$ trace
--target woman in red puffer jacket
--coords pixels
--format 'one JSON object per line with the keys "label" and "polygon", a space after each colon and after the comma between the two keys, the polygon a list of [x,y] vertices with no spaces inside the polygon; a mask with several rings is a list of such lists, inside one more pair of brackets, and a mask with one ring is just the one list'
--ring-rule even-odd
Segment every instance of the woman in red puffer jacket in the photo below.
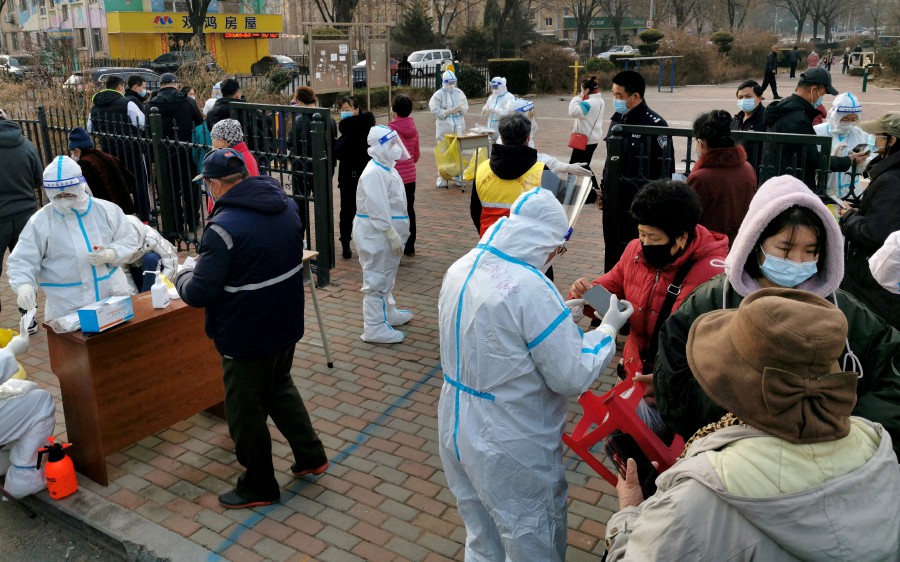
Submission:
{"label": "woman in red puffer jacket", "polygon": [[[676,310],[694,288],[722,272],[722,266],[713,264],[714,260],[724,260],[728,251],[727,237],[697,224],[701,211],[698,195],[681,181],[659,180],[647,184],[637,192],[629,212],[637,222],[639,238],[631,241],[613,269],[591,281],[581,277],[571,286],[569,299],[578,299],[593,286],[599,284],[618,297],[629,301],[634,307],[634,312],[629,319],[630,331],[623,350],[623,367],[627,378],[643,375],[637,380],[650,383],[646,397],[652,396],[652,362],[655,357],[655,350],[649,353],[651,341],[662,308],[669,291],[677,292],[672,311]],[[687,273],[679,288],[671,286],[677,273],[684,266]],[[586,307],[585,313],[592,315],[593,311]]]}
{"label": "woman in red puffer jacket", "polygon": [[416,221],[414,209],[416,173],[416,164],[420,155],[418,132],[413,119],[409,116],[412,110],[412,100],[408,96],[401,94],[394,97],[392,105],[393,119],[387,126],[397,131],[411,157],[409,160],[397,161],[395,167],[404,183],[407,200],[407,208],[410,224],[410,233],[404,249],[404,255],[411,256],[415,255]]}

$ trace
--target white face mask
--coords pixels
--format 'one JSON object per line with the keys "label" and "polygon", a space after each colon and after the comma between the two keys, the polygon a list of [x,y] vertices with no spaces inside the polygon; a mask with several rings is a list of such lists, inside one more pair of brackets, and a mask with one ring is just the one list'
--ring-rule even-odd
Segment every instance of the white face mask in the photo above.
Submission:
{"label": "white face mask", "polygon": [[845,135],[852,131],[856,124],[857,123],[851,122],[837,122],[832,129],[832,132],[843,135]]}

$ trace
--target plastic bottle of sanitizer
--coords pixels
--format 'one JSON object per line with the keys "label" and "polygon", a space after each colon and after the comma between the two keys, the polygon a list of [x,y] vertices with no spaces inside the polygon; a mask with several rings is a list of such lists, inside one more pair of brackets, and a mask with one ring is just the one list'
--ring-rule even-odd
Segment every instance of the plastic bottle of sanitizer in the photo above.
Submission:
{"label": "plastic bottle of sanitizer", "polygon": [[169,304],[168,287],[162,279],[161,273],[157,270],[156,275],[156,280],[151,289],[151,293],[152,305],[154,309],[165,309]]}

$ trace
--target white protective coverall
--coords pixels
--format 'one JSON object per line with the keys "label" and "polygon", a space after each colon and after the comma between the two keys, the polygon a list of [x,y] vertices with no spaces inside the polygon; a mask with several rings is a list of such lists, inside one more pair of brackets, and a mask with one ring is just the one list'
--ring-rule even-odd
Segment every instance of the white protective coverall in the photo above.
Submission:
{"label": "white protective coverall", "polygon": [[212,88],[213,97],[208,99],[205,103],[202,109],[202,115],[205,119],[212,108],[217,100],[222,97],[221,88],[221,82],[217,82]]}
{"label": "white protective coverall", "polygon": [[408,322],[414,317],[410,311],[397,309],[392,293],[404,245],[409,235],[409,222],[404,184],[394,166],[397,160],[409,159],[409,155],[397,133],[385,126],[379,125],[371,128],[367,138],[371,159],[360,176],[356,197],[357,211],[353,224],[353,237],[357,242],[360,263],[363,271],[363,311],[364,329],[361,340],[372,343],[397,343],[404,340],[404,333],[393,328]]}
{"label": "white protective coverall", "polygon": [[[33,291],[39,284],[46,294],[45,319],[51,320],[73,313],[79,308],[114,295],[130,295],[129,287],[121,267],[125,260],[139,249],[138,237],[120,207],[110,202],[92,197],[87,193],[85,180],[77,163],[67,156],[59,156],[43,171],[44,188],[50,203],[31,216],[7,262],[9,280],[14,292],[19,293],[27,284]],[[104,263],[92,264],[89,255],[103,252],[112,258]],[[115,257],[106,251],[113,250]]]}
{"label": "white protective coverall", "polygon": [[[142,264],[144,255],[150,252],[154,252],[160,256],[161,272],[170,280],[174,279],[174,274],[178,264],[178,257],[176,248],[155,229],[149,225],[143,224],[135,215],[127,215],[126,218],[135,231],[139,245],[138,250],[130,256],[124,257],[123,260],[127,267],[131,267]],[[133,294],[138,294],[139,288],[135,284],[143,280],[132,280],[129,276],[125,276]]]}
{"label": "white protective coverall", "polygon": [[[868,159],[874,158],[874,138],[860,129],[857,124],[862,121],[862,106],[860,101],[853,93],[845,92],[836,96],[824,122],[813,127],[818,136],[832,136],[832,156],[846,157],[853,148],[860,144],[866,144],[872,153]],[[829,196],[844,197],[850,192],[851,178],[850,174],[842,172],[830,172],[826,189]],[[859,120],[856,124],[840,123],[841,119],[848,115],[857,115]],[[860,174],[865,167],[865,163],[861,163],[857,167]],[[858,174],[857,181],[862,177]]]}
{"label": "white protective coverall", "polygon": [[[4,450],[0,452],[0,475],[6,474],[4,487],[13,497],[20,498],[38,492],[46,487],[46,480],[43,466],[39,469],[35,468],[39,449],[47,443],[55,428],[55,404],[52,396],[48,391],[41,389],[33,389],[21,394],[0,400],[0,445],[4,445]],[[15,340],[24,337],[27,343],[27,328],[6,347],[0,350],[0,384],[6,383],[17,371],[18,367],[13,350],[16,346]],[[26,342],[22,351],[28,347]]]}
{"label": "white protective coverall", "polygon": [[900,231],[897,231],[888,236],[883,246],[872,255],[869,260],[869,264],[871,272],[875,280],[883,287],[887,290],[895,294],[900,294]]}
{"label": "white protective coverall", "polygon": [[507,91],[507,81],[505,77],[493,77],[490,83],[492,92],[488,98],[482,110],[482,115],[488,115],[487,127],[497,132],[500,118],[509,112],[509,104],[515,99],[513,95]]}
{"label": "white protective coverall", "polygon": [[607,325],[583,335],[557,289],[543,274],[549,254],[564,243],[569,227],[564,209],[546,189],[534,188],[517,197],[508,218],[502,218],[487,230],[477,247],[453,264],[445,274],[439,299],[440,347],[444,378],[438,409],[439,449],[445,473],[467,531],[465,561],[565,561],[567,531],[567,492],[561,438],[566,420],[568,398],[582,394],[594,381],[615,354],[615,329]]}
{"label": "white protective coverall", "polygon": [[447,70],[442,75],[442,88],[435,92],[429,102],[429,108],[436,118],[436,138],[439,143],[446,134],[456,134],[466,130],[464,114],[468,111],[468,102],[464,93],[457,88],[457,79],[453,72]]}

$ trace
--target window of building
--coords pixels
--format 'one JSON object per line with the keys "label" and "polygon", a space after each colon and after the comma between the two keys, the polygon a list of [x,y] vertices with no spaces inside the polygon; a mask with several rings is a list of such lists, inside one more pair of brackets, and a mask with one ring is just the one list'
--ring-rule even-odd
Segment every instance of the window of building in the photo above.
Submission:
{"label": "window of building", "polygon": [[62,8],[62,17],[63,21],[68,21],[69,19],[69,14],[68,5],[63,3]]}
{"label": "window of building", "polygon": [[548,17],[544,19],[544,22],[545,26],[549,26],[548,27],[553,25],[553,19],[552,17]]}
{"label": "window of building", "polygon": [[14,32],[10,34],[10,39],[11,51],[16,53],[19,49],[18,33]]}
{"label": "window of building", "polygon": [[93,48],[95,52],[99,51],[103,51],[102,33],[100,28],[92,29],[93,39],[93,44],[94,42]]}
{"label": "window of building", "polygon": [[83,28],[78,28],[78,41],[77,46],[80,48],[86,48],[88,45],[86,39],[86,30]]}

